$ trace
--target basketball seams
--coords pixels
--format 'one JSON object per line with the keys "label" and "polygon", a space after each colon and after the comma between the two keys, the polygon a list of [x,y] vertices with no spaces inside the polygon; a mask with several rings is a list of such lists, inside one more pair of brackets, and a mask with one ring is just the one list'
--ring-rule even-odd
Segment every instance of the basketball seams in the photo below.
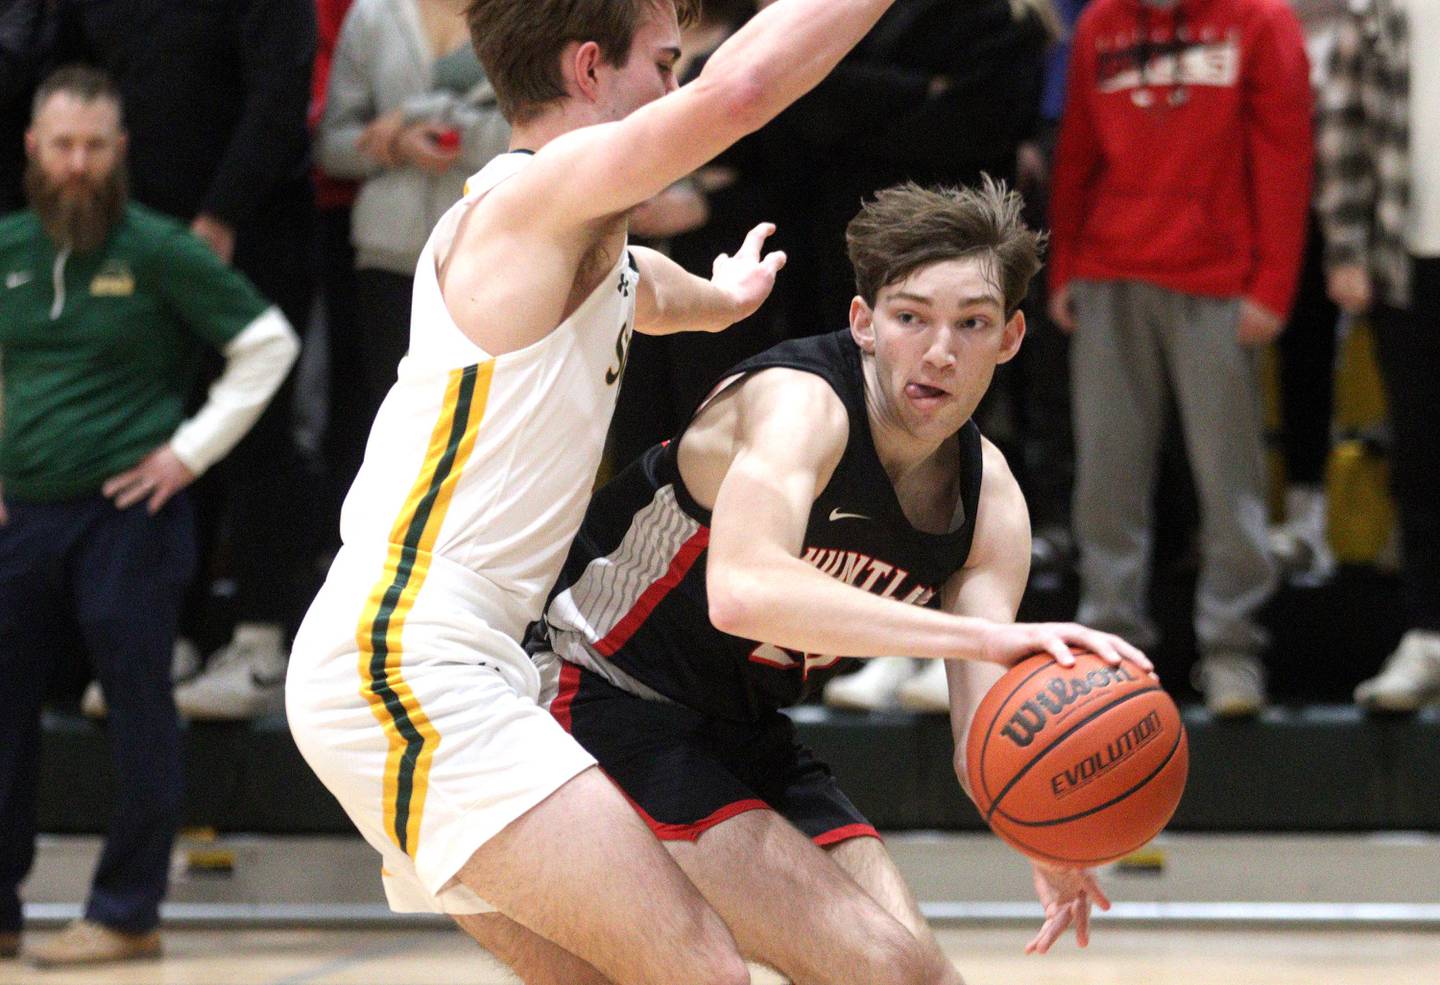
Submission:
{"label": "basketball seams", "polygon": [[985,818],[988,824],[996,812],[1001,801],[1032,768],[1063,741],[1110,709],[1143,695],[1163,691],[1158,686],[1152,685],[1118,696],[1111,702],[1091,711],[1089,715],[1058,735],[1046,746],[1028,759],[1024,766],[1015,773],[1001,790],[991,801],[985,813]]}
{"label": "basketball seams", "polygon": [[978,765],[980,786],[989,804],[986,808],[987,820],[995,801],[990,796],[985,768],[987,751],[990,739],[994,732],[994,725],[1012,698],[1023,689],[1027,687],[1033,678],[1048,669],[1053,661],[1047,659],[1032,672],[1023,678],[998,704],[983,732],[984,737],[978,755]]}
{"label": "basketball seams", "polygon": [[1028,828],[1037,828],[1050,827],[1091,816],[1104,810],[1129,797],[1155,779],[1174,758],[1185,738],[1184,731],[1179,730],[1172,747],[1155,769],[1128,789],[1106,802],[1068,816],[1040,821],[1030,821],[1022,820],[999,810],[995,812],[1012,824]]}
{"label": "basketball seams", "polygon": [[[1011,832],[995,829],[998,835],[1018,850],[1032,858],[1053,862],[1064,865],[1084,867],[1108,863],[1137,849],[1138,845],[1117,856],[1100,856],[1084,858],[1068,858],[1060,856],[1031,845]],[[1166,765],[1167,767],[1173,761],[1173,755]],[[1160,776],[1158,771],[1155,776]]]}

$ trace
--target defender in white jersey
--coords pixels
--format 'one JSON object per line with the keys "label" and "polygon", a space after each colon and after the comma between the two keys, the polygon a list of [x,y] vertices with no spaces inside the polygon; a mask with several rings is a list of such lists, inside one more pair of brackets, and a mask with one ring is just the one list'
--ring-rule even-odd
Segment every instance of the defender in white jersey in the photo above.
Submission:
{"label": "defender in white jersey", "polygon": [[531,662],[517,641],[541,608],[588,500],[632,332],[717,331],[753,312],[769,293],[784,256],[761,254],[770,226],[754,229],[734,258],[721,255],[709,281],[689,275],[658,254],[626,244],[627,212],[755,129],[820,80],[890,5],[890,0],[778,0],[716,51],[695,83],[675,89],[680,18],[694,15],[695,0],[473,0],[467,10],[472,36],[513,128],[513,149],[472,179],[465,196],[437,225],[417,268],[410,348],[372,430],[366,458],[342,514],[343,547],[297,638],[287,686],[287,707],[298,746],[382,858],[386,890],[395,909],[445,911],[530,982],[743,983],[749,976],[730,933],[587,754],[543,710],[555,672]]}

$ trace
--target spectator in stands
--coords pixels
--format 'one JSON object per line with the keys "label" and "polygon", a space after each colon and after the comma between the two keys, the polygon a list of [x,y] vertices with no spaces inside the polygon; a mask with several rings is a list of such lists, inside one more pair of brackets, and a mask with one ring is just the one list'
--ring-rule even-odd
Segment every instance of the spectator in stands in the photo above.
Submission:
{"label": "spectator in stands", "polygon": [[[128,110],[134,200],[187,223],[223,259],[248,276],[296,327],[307,324],[312,297],[311,232],[313,213],[306,114],[315,44],[315,0],[149,0],[143,6],[119,0],[56,0],[60,9],[60,57],[94,63],[114,76]],[[297,623],[319,576],[308,555],[318,526],[305,512],[319,499],[302,493],[303,468],[294,438],[292,385],[289,381],[231,457],[195,488],[203,576],[193,592],[183,621],[191,634],[209,636],[218,618],[207,589],[220,575],[234,577],[234,634],[199,678],[176,689],[181,713],[194,718],[245,718],[281,707],[287,631]]]}
{"label": "spectator in stands", "polygon": [[0,11],[0,215],[25,207],[22,179],[25,162],[22,135],[29,121],[31,98],[41,70],[41,65],[49,50],[54,23],[48,0],[9,0]]}
{"label": "spectator in stands", "polygon": [[[787,276],[779,279],[769,301],[761,309],[723,333],[681,337],[636,335],[631,343],[625,377],[611,425],[607,447],[608,462],[617,472],[653,445],[676,435],[715,378],[733,364],[781,340],[778,316],[784,305],[777,300],[787,289]],[[671,189],[665,197],[674,200],[663,211],[670,227],[659,248],[687,270],[707,270],[716,255],[730,251],[752,228],[776,215],[781,205],[770,192],[776,176],[766,146],[772,135],[764,129],[739,141],[704,168]],[[674,70],[682,85],[697,77],[712,53],[756,12],[755,0],[705,0],[699,21],[682,30],[682,55]],[[643,234],[657,203],[653,199],[632,213],[631,232]],[[684,192],[699,196],[699,215],[685,205]],[[775,236],[783,240],[792,230],[784,225]]]}
{"label": "spectator in stands", "polygon": [[[1299,287],[1293,310],[1279,341],[1280,442],[1285,468],[1284,522],[1270,530],[1271,553],[1294,585],[1313,586],[1329,580],[1337,564],[1329,545],[1325,473],[1331,445],[1338,310],[1327,294],[1323,262],[1323,239],[1313,209],[1308,226]],[[1305,32],[1313,92],[1322,93],[1329,55],[1340,19],[1344,14],[1346,0],[1289,0]]]}
{"label": "spectator in stands", "polygon": [[1435,409],[1440,402],[1440,115],[1440,7],[1429,0],[1371,0],[1353,4],[1340,26],[1323,102],[1319,147],[1321,184],[1318,208],[1325,233],[1328,293],[1346,312],[1371,314],[1392,426],[1392,483],[1399,514],[1402,550],[1401,581],[1408,629],[1380,674],[1357,687],[1356,701],[1376,709],[1405,712],[1440,696],[1440,499],[1435,490],[1435,476],[1440,473],[1440,429],[1436,428]]}
{"label": "spectator in stands", "polygon": [[[181,748],[169,673],[180,601],[194,565],[195,547],[187,485],[230,450],[257,418],[295,359],[300,345],[282,314],[178,223],[128,200],[121,104],[112,82],[91,68],[73,67],[54,73],[36,92],[32,127],[26,132],[28,209],[0,221],[0,355],[3,359],[3,423],[0,446],[0,671],[9,695],[0,734],[0,954],[18,951],[21,920],[18,886],[33,863],[41,704],[61,627],[78,623],[90,662],[109,700],[117,806],[83,917],[30,956],[39,964],[66,964],[153,956],[160,950],[156,927],[183,793]],[[222,351],[226,367],[196,415],[182,419],[190,373],[202,346]]]}
{"label": "spectator in stands", "polygon": [[[356,385],[364,371],[360,350],[356,291],[355,250],[351,242],[351,219],[358,183],[330,176],[318,163],[313,169],[316,211],[315,246],[319,322],[311,325],[306,347],[313,353],[316,345],[322,345],[326,372],[323,426],[318,444],[326,479],[321,533],[330,535],[321,545],[322,554],[338,550],[338,517],[344,496],[361,463],[370,425],[364,389]],[[342,25],[353,0],[316,0],[317,42],[308,119],[313,136],[323,116],[330,72]]]}
{"label": "spectator in stands", "polygon": [[1273,589],[1273,565],[1268,555],[1262,435],[1255,348],[1277,337],[1295,291],[1310,187],[1311,105],[1304,40],[1298,22],[1283,0],[1093,0],[1077,23],[1052,189],[1051,314],[1056,323],[1073,332],[1071,359],[1077,462],[1074,520],[1081,557],[1080,620],[1126,637],[1143,648],[1157,643],[1145,600],[1159,452],[1171,397],[1176,403],[1201,507],[1201,569],[1195,604],[1199,683],[1209,709],[1220,715],[1254,715],[1266,701],[1261,652],[1267,639],[1254,617]]}
{"label": "spectator in stands", "polygon": [[408,348],[411,297],[415,267],[427,237],[441,215],[462,195],[465,181],[508,145],[509,131],[470,42],[461,6],[449,0],[356,0],[346,17],[331,70],[325,111],[317,136],[317,160],[329,175],[362,182],[352,217],[352,241],[356,249],[359,345],[364,375],[351,384],[365,388],[367,424],[396,378],[396,367]]}
{"label": "spectator in stands", "polygon": [[[843,310],[856,291],[842,235],[858,201],[889,185],[906,180],[932,185],[978,184],[983,173],[1015,183],[1020,145],[1037,134],[1046,46],[1061,32],[1051,0],[988,0],[960,5],[936,0],[900,0],[830,78],[780,119],[794,142],[816,161],[816,175],[807,177],[814,216],[807,223],[814,244],[792,249],[787,281],[803,282],[809,263],[817,263],[815,294],[793,318],[797,335],[826,331],[834,326],[816,324],[813,312]],[[913,710],[941,713],[949,710],[949,693],[942,665],[897,657],[871,660],[855,674],[833,680],[823,693],[828,704],[869,709],[900,705]],[[1024,421],[1032,393],[1027,382],[1044,378],[1044,394],[1053,396],[1057,385],[1052,374],[1013,362],[1002,368],[978,416],[1015,464],[1024,482],[1026,456],[1013,445],[1024,441]],[[1003,403],[1009,427],[999,427],[997,410]],[[1030,364],[1033,356],[1023,349],[1018,361]]]}

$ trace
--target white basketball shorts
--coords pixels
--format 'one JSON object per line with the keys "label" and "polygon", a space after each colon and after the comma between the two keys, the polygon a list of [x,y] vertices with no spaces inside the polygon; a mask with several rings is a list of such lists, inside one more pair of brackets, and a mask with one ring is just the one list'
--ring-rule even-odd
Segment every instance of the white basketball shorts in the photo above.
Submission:
{"label": "white basketball shorts", "polygon": [[291,731],[302,754],[382,859],[382,876],[391,909],[401,912],[479,913],[494,908],[454,878],[478,848],[595,761],[547,712],[559,668],[538,668],[515,640],[489,626],[471,592],[450,590],[434,572],[414,598],[370,588],[334,570],[310,609],[295,641],[287,678],[287,711]]}

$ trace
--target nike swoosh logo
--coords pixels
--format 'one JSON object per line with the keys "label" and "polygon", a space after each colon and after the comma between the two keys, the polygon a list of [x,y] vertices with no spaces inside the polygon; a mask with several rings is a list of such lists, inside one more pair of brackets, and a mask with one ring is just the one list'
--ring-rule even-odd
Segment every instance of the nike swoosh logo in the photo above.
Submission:
{"label": "nike swoosh logo", "polygon": [[7,289],[13,289],[24,285],[33,279],[33,274],[26,272],[12,272],[6,275],[5,285]]}
{"label": "nike swoosh logo", "polygon": [[829,519],[833,522],[845,519],[872,520],[869,516],[853,513],[844,512],[837,508],[830,513]]}

